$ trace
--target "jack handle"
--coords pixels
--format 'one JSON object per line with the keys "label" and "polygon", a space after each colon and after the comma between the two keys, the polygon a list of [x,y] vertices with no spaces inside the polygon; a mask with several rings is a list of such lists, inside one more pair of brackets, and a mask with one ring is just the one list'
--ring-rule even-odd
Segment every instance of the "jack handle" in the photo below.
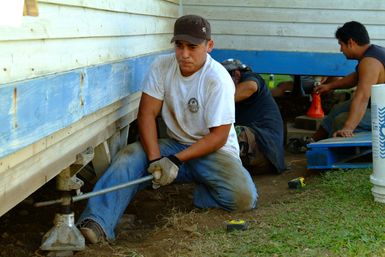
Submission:
{"label": "jack handle", "polygon": [[[87,193],[80,195],[70,197],[71,202],[75,202],[86,199],[96,196],[114,191],[134,185],[148,181],[152,180],[154,178],[153,175],[149,175],[138,179],[128,182],[107,188],[94,192]],[[59,204],[65,202],[66,202],[67,198],[63,197],[55,200],[51,200],[42,202],[38,202],[33,205],[36,207],[40,207],[47,206],[55,204]]]}

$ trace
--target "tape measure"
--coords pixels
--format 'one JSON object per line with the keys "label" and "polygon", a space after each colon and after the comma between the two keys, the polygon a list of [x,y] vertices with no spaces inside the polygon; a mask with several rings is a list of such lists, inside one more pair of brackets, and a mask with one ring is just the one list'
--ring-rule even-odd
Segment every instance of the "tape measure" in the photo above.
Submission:
{"label": "tape measure", "polygon": [[289,188],[294,189],[299,189],[304,187],[305,186],[304,179],[303,177],[299,177],[294,179],[293,179],[288,182],[288,184]]}
{"label": "tape measure", "polygon": [[247,222],[241,219],[236,219],[234,220],[230,220],[228,221],[226,226],[227,232],[230,232],[236,230],[245,230],[249,227],[248,226]]}

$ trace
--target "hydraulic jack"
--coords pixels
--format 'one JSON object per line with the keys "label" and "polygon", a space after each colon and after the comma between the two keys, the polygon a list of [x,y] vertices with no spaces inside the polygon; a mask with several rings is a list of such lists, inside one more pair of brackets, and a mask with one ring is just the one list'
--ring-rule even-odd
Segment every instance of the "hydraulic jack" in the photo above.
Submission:
{"label": "hydraulic jack", "polygon": [[46,251],[50,251],[49,256],[69,256],[73,255],[73,251],[77,251],[84,250],[85,246],[85,239],[75,225],[74,220],[74,214],[71,210],[71,205],[72,201],[71,194],[71,190],[76,190],[79,195],[80,189],[83,185],[83,181],[76,177],[76,174],[83,168],[93,159],[94,153],[92,148],[88,148],[84,153],[77,155],[75,163],[63,170],[56,178],[56,186],[58,190],[62,192],[61,212],[56,214],[53,222],[55,226],[49,230],[43,237],[40,249]]}
{"label": "hydraulic jack", "polygon": [[[74,214],[71,210],[71,204],[74,202],[86,199],[113,191],[128,187],[137,184],[152,180],[154,176],[150,175],[131,181],[98,191],[83,194],[79,194],[75,196],[71,196],[70,191],[75,189],[79,193],[83,182],[74,175],[81,170],[93,157],[93,151],[92,155],[83,153],[78,156],[76,163],[68,168],[63,170],[57,177],[57,188],[63,192],[61,198],[44,202],[39,202],[34,204],[35,207],[40,207],[55,204],[61,204],[61,213],[55,215],[54,223],[54,227],[43,236],[42,243],[40,247],[41,250],[50,251],[49,256],[69,256],[73,255],[73,251],[80,251],[85,249],[85,239],[75,225],[74,220]],[[73,165],[79,165],[80,167],[76,168]]]}

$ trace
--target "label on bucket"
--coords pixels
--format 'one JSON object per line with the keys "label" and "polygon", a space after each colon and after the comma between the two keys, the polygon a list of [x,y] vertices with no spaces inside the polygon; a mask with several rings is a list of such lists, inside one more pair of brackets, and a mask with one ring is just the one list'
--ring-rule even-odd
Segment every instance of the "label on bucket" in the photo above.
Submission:
{"label": "label on bucket", "polygon": [[[372,143],[373,163],[375,167],[376,165],[375,159],[378,161],[383,162],[385,158],[385,84],[378,84],[372,86],[371,91],[371,108],[372,130]],[[385,162],[380,165],[384,164],[385,166]]]}

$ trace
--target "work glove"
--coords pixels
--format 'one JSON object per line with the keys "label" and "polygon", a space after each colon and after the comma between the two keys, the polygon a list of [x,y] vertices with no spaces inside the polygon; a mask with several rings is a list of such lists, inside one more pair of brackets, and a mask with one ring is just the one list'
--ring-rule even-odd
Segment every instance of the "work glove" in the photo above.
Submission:
{"label": "work glove", "polygon": [[174,181],[178,174],[179,169],[182,164],[182,163],[177,157],[173,155],[169,155],[169,156],[158,159],[151,161],[150,160],[149,166],[147,170],[149,173],[153,174],[154,177],[153,182],[153,188],[155,189],[159,187],[159,186],[163,186],[171,183]]}

